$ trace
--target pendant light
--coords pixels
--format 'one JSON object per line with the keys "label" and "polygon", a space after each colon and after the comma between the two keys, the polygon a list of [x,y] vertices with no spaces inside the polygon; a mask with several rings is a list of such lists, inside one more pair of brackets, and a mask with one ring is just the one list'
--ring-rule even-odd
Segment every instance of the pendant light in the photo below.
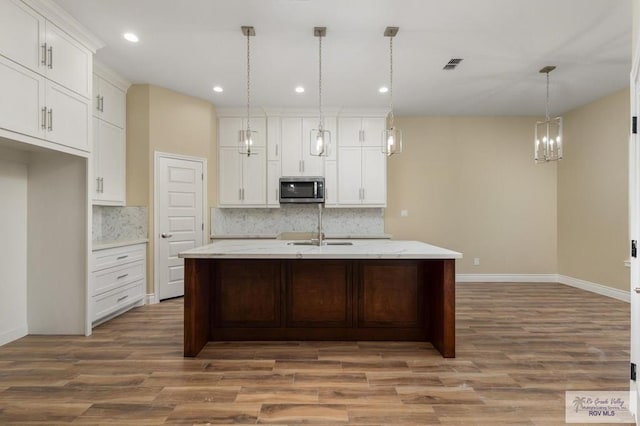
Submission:
{"label": "pendant light", "polygon": [[244,129],[240,131],[239,144],[239,153],[247,156],[256,155],[257,153],[253,151],[253,143],[254,135],[258,133],[251,129],[250,100],[250,75],[251,71],[250,62],[251,58],[250,53],[250,38],[255,35],[255,30],[253,26],[241,26],[242,33],[247,37],[247,106],[247,110],[246,125]]}
{"label": "pendant light", "polygon": [[562,149],[562,117],[550,118],[549,109],[549,73],[555,69],[555,66],[546,66],[538,72],[546,74],[546,108],[545,121],[540,121],[536,122],[535,132],[534,153],[534,158],[536,163],[560,160],[563,156]]}
{"label": "pendant light", "polygon": [[326,34],[326,27],[314,27],[314,36],[318,37],[319,43],[319,123],[317,128],[310,131],[310,139],[309,154],[315,156],[327,156],[330,148],[331,140],[331,136],[330,131],[326,130],[324,126],[324,119],[322,107],[322,39]]}
{"label": "pendant light", "polygon": [[387,27],[384,32],[384,37],[389,37],[390,57],[390,73],[389,96],[389,112],[386,121],[386,127],[382,133],[382,153],[388,156],[402,152],[402,133],[400,129],[396,128],[394,123],[393,102],[393,39],[397,34],[399,30],[399,27]]}

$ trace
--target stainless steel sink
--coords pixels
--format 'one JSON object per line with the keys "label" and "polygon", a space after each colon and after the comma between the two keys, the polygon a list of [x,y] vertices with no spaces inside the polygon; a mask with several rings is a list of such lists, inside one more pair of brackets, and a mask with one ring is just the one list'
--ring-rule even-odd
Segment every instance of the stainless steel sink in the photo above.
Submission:
{"label": "stainless steel sink", "polygon": [[[287,245],[313,246],[318,246],[318,243],[310,241],[292,241],[287,243]],[[326,240],[322,245],[350,246],[354,244],[352,242],[338,241],[330,241],[328,242]]]}

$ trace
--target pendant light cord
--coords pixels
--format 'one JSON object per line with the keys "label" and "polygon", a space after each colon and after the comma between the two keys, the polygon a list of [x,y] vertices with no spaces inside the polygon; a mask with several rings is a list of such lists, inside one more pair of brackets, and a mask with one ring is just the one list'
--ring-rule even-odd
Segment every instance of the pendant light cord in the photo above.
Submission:
{"label": "pendant light cord", "polygon": [[394,124],[393,105],[393,37],[389,37],[390,45],[390,82],[389,86],[390,100],[390,128],[393,128]]}
{"label": "pendant light cord", "polygon": [[546,75],[546,121],[549,121],[550,119],[549,108],[549,72],[547,72]]}
{"label": "pendant light cord", "polygon": [[319,130],[322,131],[323,129],[323,122],[322,97],[322,38],[322,34],[318,37],[319,39]]}
{"label": "pendant light cord", "polygon": [[248,134],[245,138],[250,138],[250,128],[251,130],[250,123],[250,31],[247,31],[247,130]]}

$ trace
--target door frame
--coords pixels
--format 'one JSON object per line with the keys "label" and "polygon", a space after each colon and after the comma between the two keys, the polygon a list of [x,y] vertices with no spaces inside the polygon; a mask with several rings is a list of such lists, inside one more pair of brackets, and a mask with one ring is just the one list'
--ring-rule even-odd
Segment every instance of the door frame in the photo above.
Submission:
{"label": "door frame", "polygon": [[153,243],[153,271],[154,275],[153,279],[154,283],[153,289],[154,292],[152,296],[147,302],[151,304],[159,303],[159,275],[158,271],[159,259],[159,243],[161,239],[159,232],[157,232],[157,226],[159,223],[159,167],[159,162],[161,158],[192,161],[201,163],[203,172],[202,199],[203,200],[202,207],[203,220],[205,224],[203,232],[203,239],[202,243],[205,244],[207,240],[206,232],[209,230],[209,218],[207,214],[207,208],[208,204],[207,195],[207,183],[208,179],[207,168],[207,159],[203,157],[198,157],[179,154],[169,153],[158,151],[154,151],[154,170],[153,203],[154,207],[153,222],[152,226],[153,230],[153,235],[150,239]]}
{"label": "door frame", "polygon": [[[631,240],[640,241],[640,149],[638,145],[640,141],[639,135],[630,128],[629,137],[629,156],[628,160],[629,174],[628,186],[629,206],[629,253],[631,253]],[[640,287],[640,259],[629,256],[630,274],[630,289],[630,362],[640,366],[640,294],[636,293],[635,289]],[[630,117],[640,117],[640,36],[632,59],[632,69],[630,73]],[[639,377],[637,382],[630,379],[630,409],[636,420],[636,424],[640,424],[640,417],[638,413],[640,406],[640,396],[638,386]]]}

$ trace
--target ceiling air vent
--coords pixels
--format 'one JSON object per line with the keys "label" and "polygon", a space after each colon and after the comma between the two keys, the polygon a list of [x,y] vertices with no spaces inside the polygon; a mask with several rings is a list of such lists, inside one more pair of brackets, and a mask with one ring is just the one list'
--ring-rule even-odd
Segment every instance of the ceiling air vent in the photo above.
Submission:
{"label": "ceiling air vent", "polygon": [[462,58],[453,58],[448,61],[448,62],[443,68],[443,70],[452,70],[456,68],[463,60]]}

